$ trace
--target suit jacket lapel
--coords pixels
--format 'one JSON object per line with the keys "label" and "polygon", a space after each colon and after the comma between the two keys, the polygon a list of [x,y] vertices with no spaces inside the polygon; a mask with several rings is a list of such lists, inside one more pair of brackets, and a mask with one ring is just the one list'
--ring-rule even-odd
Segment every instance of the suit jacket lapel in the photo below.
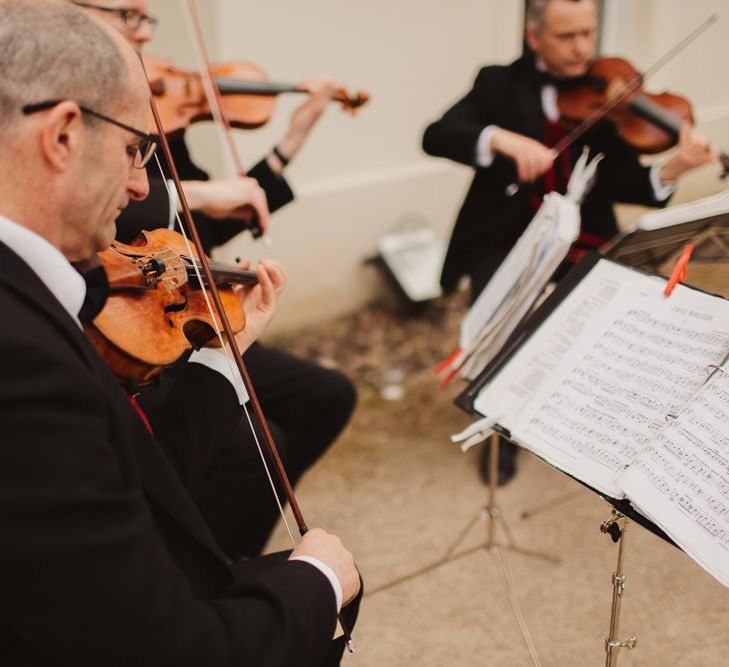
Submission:
{"label": "suit jacket lapel", "polygon": [[193,537],[218,558],[226,563],[230,562],[217,544],[171,465],[157,442],[150,435],[118,382],[107,365],[97,353],[79,326],[26,263],[0,241],[0,281],[23,295],[27,302],[43,310],[57,326],[84,360],[102,379],[109,389],[109,397],[123,414],[131,432],[129,439],[135,453],[144,490],[155,502]]}

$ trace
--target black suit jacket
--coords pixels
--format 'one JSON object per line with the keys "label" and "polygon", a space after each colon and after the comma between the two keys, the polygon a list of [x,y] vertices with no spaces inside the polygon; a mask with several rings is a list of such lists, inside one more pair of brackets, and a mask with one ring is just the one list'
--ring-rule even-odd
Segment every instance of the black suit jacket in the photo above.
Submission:
{"label": "black suit jacket", "polygon": [[[144,231],[168,226],[169,199],[164,180],[161,177],[156,160],[152,160],[147,167],[150,186],[149,196],[145,200],[137,202],[132,201],[117,220],[117,240],[127,243]],[[271,214],[294,199],[294,194],[286,179],[273,173],[264,158],[248,171],[248,176],[256,179],[265,192]],[[206,251],[209,255],[212,248],[222,245],[246,229],[244,222],[236,219],[212,219],[200,213],[195,213],[195,221]],[[209,180],[209,175],[192,161],[183,134],[179,133],[169,139],[171,151],[180,179],[185,180]],[[164,156],[159,155],[167,179],[169,172]]]}
{"label": "black suit jacket", "polygon": [[[316,665],[329,649],[336,619],[334,596],[328,581],[319,571],[304,563],[283,561],[267,568],[231,564],[223,555],[160,449],[143,425],[113,376],[88,342],[82,331],[27,265],[0,242],[0,429],[0,665],[118,666]],[[239,406],[227,381],[207,368],[189,363],[171,396],[178,401],[178,423],[164,426],[166,436],[186,437],[189,424],[215,438],[239,420]],[[216,396],[197,409],[185,397],[188,382],[200,385],[195,395]],[[194,408],[195,418],[185,421]]]}
{"label": "black suit jacket", "polygon": [[[489,168],[476,167],[475,150],[480,133],[487,126],[492,124],[544,142],[545,119],[541,102],[542,79],[535,66],[533,54],[527,53],[509,66],[489,66],[481,69],[471,90],[439,119],[426,128],[423,139],[423,149],[430,155],[447,158],[476,168],[474,177],[456,221],[442,272],[441,283],[445,291],[453,291],[461,275],[490,275],[499,265],[534,215],[533,197],[535,190],[525,185],[511,198],[506,193],[507,187],[518,180],[513,160],[498,154]],[[640,164],[637,154],[610,129],[604,127],[591,130],[572,146],[572,163],[580,155],[583,145],[589,145],[591,156],[601,151],[606,158],[599,164],[596,184],[582,203],[582,230],[606,239],[618,232],[612,207],[613,201],[657,206],[666,203],[657,201],[650,183],[649,170]]]}

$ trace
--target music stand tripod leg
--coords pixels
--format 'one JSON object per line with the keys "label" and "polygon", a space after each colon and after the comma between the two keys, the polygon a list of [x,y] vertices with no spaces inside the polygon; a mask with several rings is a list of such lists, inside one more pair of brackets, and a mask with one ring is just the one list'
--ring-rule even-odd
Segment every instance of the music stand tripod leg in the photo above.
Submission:
{"label": "music stand tripod leg", "polygon": [[623,558],[627,527],[629,522],[627,518],[614,509],[610,519],[601,525],[601,531],[610,535],[613,541],[618,543],[618,553],[616,569],[612,577],[613,589],[609,635],[605,642],[606,658],[606,667],[617,667],[620,649],[631,649],[635,647],[637,639],[634,635],[625,640],[618,640],[622,595],[625,588],[626,577],[623,571]]}

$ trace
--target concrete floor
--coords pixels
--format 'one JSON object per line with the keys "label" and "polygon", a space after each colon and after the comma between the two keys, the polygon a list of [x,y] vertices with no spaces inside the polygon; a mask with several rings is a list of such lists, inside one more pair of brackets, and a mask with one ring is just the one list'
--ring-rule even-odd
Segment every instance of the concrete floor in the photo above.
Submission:
{"label": "concrete floor", "polygon": [[[471,420],[451,403],[460,387],[439,393],[430,375],[422,375],[407,381],[404,399],[390,403],[371,393],[362,397],[351,426],[323,460],[302,481],[297,494],[308,523],[338,533],[355,554],[368,590],[354,635],[358,652],[344,659],[345,667],[517,667],[533,665],[489,551],[477,548],[485,539],[485,521],[478,513],[488,497],[475,472],[476,450],[464,455],[448,439]],[[518,545],[558,558],[558,562],[511,552],[509,558],[518,597],[544,667],[603,666],[617,548],[598,528],[611,512],[606,504],[579,484],[523,451],[517,478],[498,493],[498,503]],[[729,592],[681,552],[635,524],[630,524],[625,553],[626,589],[623,598],[621,636],[638,635],[637,648],[620,654],[620,666],[720,666],[729,664]],[[279,527],[270,544],[271,549],[286,547],[285,532]],[[431,570],[455,544],[457,557]],[[475,518],[476,522],[465,536],[461,534]]]}

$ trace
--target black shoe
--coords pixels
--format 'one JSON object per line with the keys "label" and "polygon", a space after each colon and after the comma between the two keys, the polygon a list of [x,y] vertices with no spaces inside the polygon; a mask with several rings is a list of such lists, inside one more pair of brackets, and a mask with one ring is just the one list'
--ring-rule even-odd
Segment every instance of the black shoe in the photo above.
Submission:
{"label": "black shoe", "polygon": [[[503,438],[499,438],[499,458],[497,476],[497,485],[502,486],[509,482],[514,476],[516,472],[516,463],[517,447]],[[490,442],[483,447],[479,461],[479,472],[482,479],[486,484],[490,484]]]}

